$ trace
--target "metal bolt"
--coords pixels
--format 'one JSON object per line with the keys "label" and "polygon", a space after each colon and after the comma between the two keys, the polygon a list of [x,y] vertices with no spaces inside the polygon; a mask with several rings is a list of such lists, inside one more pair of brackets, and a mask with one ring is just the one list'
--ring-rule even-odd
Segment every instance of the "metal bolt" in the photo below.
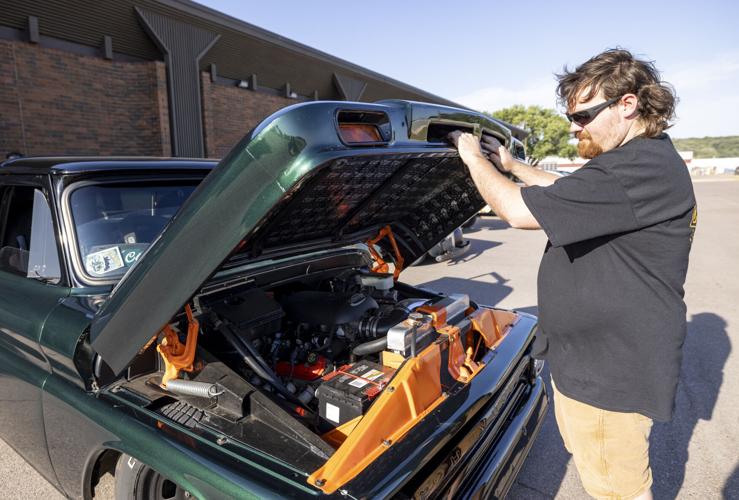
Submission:
{"label": "metal bolt", "polygon": [[218,445],[222,445],[221,446],[227,443],[228,441],[227,437],[223,436],[219,436],[216,441]]}
{"label": "metal bolt", "polygon": [[325,479],[319,479],[315,481],[315,485],[319,487],[322,487],[324,484],[325,486],[326,481]]}
{"label": "metal bolt", "polygon": [[382,444],[385,446],[391,446],[392,442],[391,440],[387,439],[383,439]]}
{"label": "metal bolt", "polygon": [[391,393],[395,391],[395,388],[391,386],[387,388],[387,392]]}

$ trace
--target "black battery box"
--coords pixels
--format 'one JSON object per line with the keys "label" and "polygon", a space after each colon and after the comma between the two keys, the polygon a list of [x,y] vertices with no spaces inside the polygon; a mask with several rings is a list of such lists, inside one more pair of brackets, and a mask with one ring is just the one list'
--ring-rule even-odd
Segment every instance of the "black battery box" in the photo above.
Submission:
{"label": "black battery box", "polygon": [[335,371],[324,376],[323,382],[315,392],[319,402],[319,414],[325,424],[331,427],[336,427],[364,414],[369,406],[385,387],[395,372],[394,369],[369,361],[361,361],[343,366]]}

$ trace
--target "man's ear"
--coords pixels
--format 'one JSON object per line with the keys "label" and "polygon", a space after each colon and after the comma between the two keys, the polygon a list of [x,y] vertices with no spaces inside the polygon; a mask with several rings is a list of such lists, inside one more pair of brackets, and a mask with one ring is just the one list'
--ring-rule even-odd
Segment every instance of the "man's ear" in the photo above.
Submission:
{"label": "man's ear", "polygon": [[629,119],[636,118],[638,115],[638,98],[635,94],[629,93],[624,95],[618,104],[619,111],[621,111],[623,117]]}

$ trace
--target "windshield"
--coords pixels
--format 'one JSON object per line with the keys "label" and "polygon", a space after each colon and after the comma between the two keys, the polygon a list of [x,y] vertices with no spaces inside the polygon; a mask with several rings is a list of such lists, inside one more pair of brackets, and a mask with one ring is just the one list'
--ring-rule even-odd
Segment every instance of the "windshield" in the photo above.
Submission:
{"label": "windshield", "polygon": [[70,210],[75,230],[81,266],[85,274],[96,279],[108,279],[120,277],[137,261],[139,257],[158,236],[172,217],[197,186],[197,182],[185,181],[168,182],[164,183],[111,183],[87,185],[75,189],[71,192],[69,200]]}

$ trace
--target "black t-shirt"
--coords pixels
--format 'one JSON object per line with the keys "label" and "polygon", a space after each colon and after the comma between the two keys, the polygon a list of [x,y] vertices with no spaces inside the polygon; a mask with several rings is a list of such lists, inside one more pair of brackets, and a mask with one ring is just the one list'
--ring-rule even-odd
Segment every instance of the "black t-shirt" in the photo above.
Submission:
{"label": "black t-shirt", "polygon": [[558,390],[571,398],[608,410],[640,413],[657,420],[667,421],[671,418],[682,356],[681,350],[686,332],[686,309],[683,299],[689,252],[697,213],[692,184],[687,168],[665,133],[656,138],[634,138],[622,146],[601,154],[574,173],[546,187],[532,186],[521,189],[524,201],[549,238],[539,270],[538,296],[541,331],[534,346],[535,356],[547,359]]}

